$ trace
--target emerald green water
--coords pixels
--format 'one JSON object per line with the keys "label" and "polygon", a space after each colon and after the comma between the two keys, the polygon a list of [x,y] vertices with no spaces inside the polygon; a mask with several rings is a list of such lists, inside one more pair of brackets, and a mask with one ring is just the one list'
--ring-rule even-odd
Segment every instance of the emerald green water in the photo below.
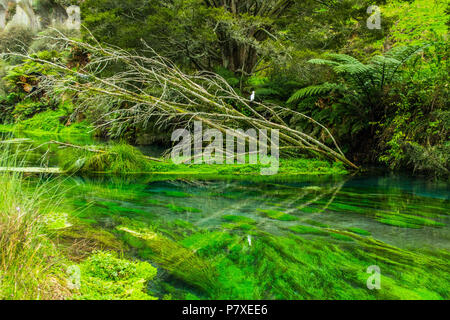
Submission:
{"label": "emerald green water", "polygon": [[[91,251],[95,249],[122,251],[126,257],[148,261],[158,268],[158,277],[147,288],[153,296],[170,299],[449,299],[450,277],[448,261],[450,248],[448,184],[406,177],[382,175],[351,177],[306,177],[281,180],[247,179],[231,180],[221,177],[198,179],[165,176],[91,177],[54,178],[54,183],[60,184],[65,192],[61,210],[68,211],[71,226],[58,231],[61,240],[75,243],[86,242]],[[381,270],[381,290],[367,289],[367,267],[377,265]]]}

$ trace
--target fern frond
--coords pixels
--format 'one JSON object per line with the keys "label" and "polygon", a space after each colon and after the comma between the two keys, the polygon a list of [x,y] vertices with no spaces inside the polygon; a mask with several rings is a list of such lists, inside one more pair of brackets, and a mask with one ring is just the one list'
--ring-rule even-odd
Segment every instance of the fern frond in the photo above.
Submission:
{"label": "fern frond", "polygon": [[375,56],[370,60],[370,64],[372,65],[384,67],[396,66],[402,63],[401,62],[401,61],[391,57],[381,56]]}
{"label": "fern frond", "polygon": [[372,72],[374,72],[374,68],[373,67],[369,65],[365,65],[359,62],[352,64],[342,64],[334,67],[333,70],[337,73],[347,73],[351,75],[358,75],[358,74],[362,75],[369,74]]}
{"label": "fern frond", "polygon": [[386,57],[395,59],[403,63],[407,61],[427,47],[430,45],[428,44],[421,44],[417,45],[401,46],[395,47],[385,54]]}
{"label": "fern frond", "polygon": [[308,97],[315,96],[323,94],[328,93],[341,87],[339,86],[341,85],[326,82],[320,85],[306,87],[301,89],[296,92],[289,98],[288,103],[289,104],[293,103],[298,102],[298,101]]}
{"label": "fern frond", "polygon": [[336,61],[345,64],[356,64],[361,63],[360,61],[353,57],[345,54],[331,53],[330,53],[326,55],[326,56],[331,58]]}
{"label": "fern frond", "polygon": [[336,62],[331,60],[321,59],[312,59],[308,61],[308,63],[320,65],[324,65],[335,66],[340,64]]}

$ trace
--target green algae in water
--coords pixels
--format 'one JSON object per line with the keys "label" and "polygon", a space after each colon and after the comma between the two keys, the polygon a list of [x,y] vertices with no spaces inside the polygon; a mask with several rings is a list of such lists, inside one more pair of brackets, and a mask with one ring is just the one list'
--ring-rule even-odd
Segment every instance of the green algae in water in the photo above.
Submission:
{"label": "green algae in water", "polygon": [[221,218],[229,222],[238,223],[255,224],[256,222],[255,220],[244,216],[236,215],[225,215]]}
{"label": "green algae in water", "polygon": [[171,210],[178,213],[190,212],[191,213],[199,213],[202,211],[198,209],[197,208],[189,207],[183,207],[177,206],[173,204],[168,204],[164,207],[166,207]]}
{"label": "green algae in water", "polygon": [[[397,190],[393,191],[374,187],[372,181],[369,188],[348,186],[332,179],[328,182],[320,179],[320,188],[305,190],[305,181],[280,183],[244,182],[196,181],[195,185],[176,183],[168,189],[193,196],[185,198],[168,196],[162,192],[155,193],[144,183],[123,184],[119,187],[106,181],[102,184],[96,183],[90,194],[104,205],[100,210],[109,210],[108,217],[114,223],[102,224],[103,230],[125,244],[120,250],[128,250],[138,259],[146,261],[157,267],[161,275],[171,275],[151,280],[148,295],[152,297],[184,299],[192,298],[217,299],[449,299],[450,282],[448,260],[448,220],[443,213],[448,206],[448,200],[414,195]],[[382,272],[382,290],[368,291],[366,284],[369,275],[365,272],[370,265],[378,265]],[[168,208],[168,203],[180,208],[197,207],[203,214],[181,214]],[[410,222],[410,229],[381,223],[380,219],[394,219],[398,222]],[[147,214],[135,214],[113,209],[118,206],[141,210]],[[261,209],[261,197],[267,203],[277,204],[277,210]],[[295,216],[286,213],[298,211],[298,207],[315,208]],[[439,219],[425,206],[439,208]],[[129,197],[114,196],[114,192],[129,193]],[[96,210],[88,211],[84,218],[89,220],[89,212],[94,216]],[[234,195],[232,199],[220,196],[221,193]],[[89,189],[89,180],[82,190]],[[153,285],[158,288],[159,292],[153,292]],[[424,246],[430,247],[426,252]]]}
{"label": "green algae in water", "polygon": [[402,214],[398,212],[394,213],[377,213],[377,220],[382,223],[399,227],[410,228],[422,228],[423,226],[442,227],[446,225],[426,218],[410,215]]}
{"label": "green algae in water", "polygon": [[298,220],[298,218],[294,216],[290,215],[280,211],[274,210],[261,209],[257,209],[257,212],[263,215],[264,216],[274,220],[287,221],[294,221]]}
{"label": "green algae in water", "polygon": [[336,233],[330,233],[329,235],[333,238],[338,240],[352,242],[350,241],[354,241],[354,239],[353,238],[342,234]]}
{"label": "green algae in water", "polygon": [[354,233],[365,236],[370,236],[371,234],[370,232],[359,228],[349,228],[348,230]]}
{"label": "green algae in water", "polygon": [[235,230],[239,229],[245,231],[250,231],[256,229],[256,228],[254,225],[245,223],[225,223],[221,225],[223,226],[222,227],[226,229],[235,229]]}
{"label": "green algae in water", "polygon": [[222,224],[223,228],[228,229],[238,229],[246,231],[248,231],[252,230],[256,228],[255,224],[257,223],[256,221],[250,218],[244,216],[236,215],[225,215],[221,217],[226,221],[231,222]]}
{"label": "green algae in water", "polygon": [[304,220],[306,221],[302,221],[310,225],[322,228],[330,228],[330,226],[326,224],[313,220]]}
{"label": "green algae in water", "polygon": [[292,231],[299,234],[307,234],[324,235],[328,235],[328,233],[324,231],[317,228],[307,226],[299,225],[298,225],[288,228]]}

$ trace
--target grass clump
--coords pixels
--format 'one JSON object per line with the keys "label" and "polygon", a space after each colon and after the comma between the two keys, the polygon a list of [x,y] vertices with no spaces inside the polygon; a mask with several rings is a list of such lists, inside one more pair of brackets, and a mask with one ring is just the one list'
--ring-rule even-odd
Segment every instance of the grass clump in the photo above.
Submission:
{"label": "grass clump", "polygon": [[152,172],[153,170],[152,162],[147,159],[138,149],[124,143],[117,143],[110,146],[105,150],[96,150],[96,152],[92,152],[87,150],[64,150],[64,154],[60,155],[60,167],[64,170],[68,172],[90,173],[95,172],[112,173],[116,174],[121,173],[135,173]]}
{"label": "grass clump", "polygon": [[81,280],[80,293],[76,298],[90,300],[155,300],[158,299],[148,294],[145,289],[147,282],[151,281],[157,274],[157,269],[146,262],[135,262],[119,258],[113,253],[100,251],[95,253],[90,257],[80,264]]}
{"label": "grass clump", "polygon": [[[53,196],[53,201],[57,203],[56,198],[43,181],[36,187],[31,187],[20,173],[0,173],[0,300],[8,299],[13,300],[58,299],[65,299],[71,295],[66,283],[64,269],[64,259],[58,251],[48,234],[49,229],[48,222],[53,220],[45,217],[51,209],[42,200]],[[5,151],[0,154],[0,167],[14,166],[15,161],[13,157]]]}
{"label": "grass clump", "polygon": [[65,125],[61,123],[61,119],[67,118],[67,112],[63,110],[46,110],[48,111],[41,112],[35,115],[31,118],[25,119],[20,121],[14,126],[14,130],[21,131],[28,131],[40,133],[42,132],[47,133],[54,133],[66,135],[89,135],[89,133],[92,129],[87,123],[83,122],[74,123],[69,126],[65,126]]}

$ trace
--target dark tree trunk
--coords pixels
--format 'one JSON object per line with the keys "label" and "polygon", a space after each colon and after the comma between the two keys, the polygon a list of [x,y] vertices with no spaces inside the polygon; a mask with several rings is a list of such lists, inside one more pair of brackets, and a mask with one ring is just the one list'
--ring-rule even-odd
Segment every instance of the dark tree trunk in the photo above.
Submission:
{"label": "dark tree trunk", "polygon": [[[252,44],[254,42],[262,42],[268,38],[268,31],[271,31],[271,26],[259,26],[252,30],[249,30],[245,36],[248,41],[237,41],[229,34],[227,30],[221,28],[217,28],[216,33],[220,43],[220,48],[222,56],[222,63],[224,67],[236,73],[243,73],[248,75],[253,73],[258,62],[259,54],[257,50]],[[247,0],[203,0],[207,7],[217,8],[221,7],[232,14],[236,19],[240,19],[242,14],[252,15],[256,17],[277,18],[284,14],[293,4],[293,0],[267,0],[263,1]]]}

